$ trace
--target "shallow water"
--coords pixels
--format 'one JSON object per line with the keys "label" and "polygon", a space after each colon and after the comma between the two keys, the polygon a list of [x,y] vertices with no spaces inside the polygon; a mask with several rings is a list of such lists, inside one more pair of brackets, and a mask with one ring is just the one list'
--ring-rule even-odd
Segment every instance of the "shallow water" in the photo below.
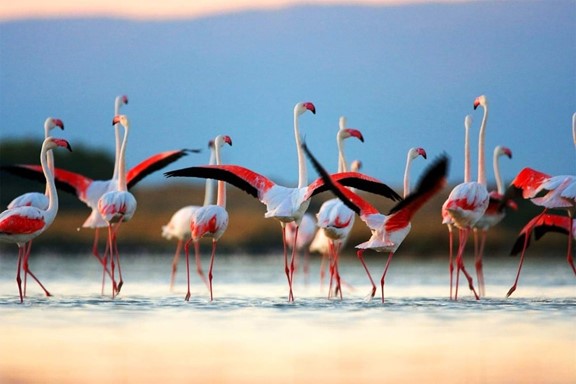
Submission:
{"label": "shallow water", "polygon": [[[196,274],[192,272],[192,297],[188,303],[183,300],[186,289],[185,266],[181,264],[174,292],[169,291],[170,255],[125,256],[122,264],[125,283],[119,296],[112,300],[107,284],[105,296],[100,295],[101,272],[95,259],[85,256],[69,260],[52,255],[34,255],[30,267],[52,293],[52,297],[46,298],[32,280],[28,281],[28,297],[20,305],[15,280],[15,256],[4,255],[0,260],[0,383],[27,383],[158,382],[384,382],[401,382],[492,383],[576,382],[576,279],[562,257],[526,261],[518,289],[510,299],[503,298],[515,276],[518,259],[486,260],[487,297],[477,302],[466,287],[461,284],[458,301],[449,300],[447,264],[440,262],[406,262],[399,257],[393,261],[386,282],[386,301],[364,299],[370,287],[361,265],[355,259],[342,262],[341,273],[346,282],[343,300],[328,299],[326,283],[319,285],[319,260],[313,260],[307,284],[302,272],[297,272],[294,289],[295,303],[287,302],[287,285],[280,256],[261,257],[231,256],[217,258],[214,272],[214,301],[210,303],[207,289]],[[384,259],[372,256],[367,261],[377,282],[384,264]]]}

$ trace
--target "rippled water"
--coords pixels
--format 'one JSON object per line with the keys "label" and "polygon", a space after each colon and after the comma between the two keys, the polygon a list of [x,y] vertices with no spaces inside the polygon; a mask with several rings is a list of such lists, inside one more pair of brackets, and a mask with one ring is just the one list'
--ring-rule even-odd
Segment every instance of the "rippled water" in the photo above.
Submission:
{"label": "rippled water", "polygon": [[[314,259],[307,283],[301,272],[296,276],[294,290],[296,301],[290,304],[287,299],[287,285],[280,256],[261,257],[231,256],[217,258],[214,272],[214,301],[210,303],[207,289],[193,271],[190,302],[183,301],[186,287],[184,263],[180,268],[174,292],[169,291],[170,255],[126,256],[123,261],[124,284],[121,294],[115,299],[100,294],[101,273],[94,258],[83,256],[69,260],[52,255],[37,255],[31,262],[31,267],[54,295],[47,299],[29,279],[28,298],[20,305],[15,280],[15,257],[4,255],[0,260],[0,382],[50,382],[59,383],[102,382],[251,382],[428,382],[431,377],[440,382],[503,383],[576,382],[576,279],[561,256],[545,260],[527,259],[518,289],[510,299],[503,298],[516,276],[517,259],[486,260],[487,297],[477,302],[465,286],[461,286],[459,301],[449,300],[447,264],[439,262],[406,262],[399,257],[393,261],[386,281],[386,302],[365,299],[369,286],[361,265],[355,260],[344,261],[340,271],[347,284],[343,300],[327,299],[327,286],[320,287],[318,261]],[[375,279],[379,280],[384,260],[373,255],[368,261]]]}

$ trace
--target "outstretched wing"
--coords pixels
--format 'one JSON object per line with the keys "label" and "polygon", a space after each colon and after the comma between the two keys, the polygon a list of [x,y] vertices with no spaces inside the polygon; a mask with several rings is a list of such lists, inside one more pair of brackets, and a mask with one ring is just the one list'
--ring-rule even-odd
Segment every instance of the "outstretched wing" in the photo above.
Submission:
{"label": "outstretched wing", "polygon": [[542,237],[549,232],[553,232],[568,235],[570,235],[570,224],[572,220],[570,217],[550,214],[545,214],[536,222],[534,230],[535,239],[538,240]]}
{"label": "outstretched wing", "polygon": [[[80,197],[93,181],[92,179],[77,173],[65,170],[59,168],[55,168],[54,173],[56,187],[60,190]],[[44,176],[41,165],[20,164],[1,166],[0,169],[15,175],[45,183],[45,176]]]}
{"label": "outstretched wing", "polygon": [[306,144],[304,142],[301,146],[312,163],[314,168],[320,175],[325,185],[348,207],[360,216],[376,213],[378,212],[372,205],[355,193],[341,185],[339,182],[335,181],[332,177],[322,166],[308,149]]}
{"label": "outstretched wing", "polygon": [[[394,201],[402,200],[402,197],[386,184],[377,179],[359,172],[343,172],[330,175],[333,181],[343,185],[382,196],[390,199]],[[311,197],[330,189],[325,183],[322,177],[320,177],[310,184],[308,188],[308,197]]]}
{"label": "outstretched wing", "polygon": [[127,187],[130,189],[145,177],[159,170],[192,152],[197,153],[201,151],[197,149],[182,149],[180,150],[175,150],[162,152],[154,155],[146,159],[130,169],[127,174]]}
{"label": "outstretched wing", "polygon": [[537,193],[542,183],[551,177],[551,176],[528,167],[526,167],[519,172],[511,183],[505,194],[505,198],[513,198],[517,197],[521,194],[523,198],[533,198]]}
{"label": "outstretched wing", "polygon": [[207,165],[205,166],[197,166],[180,169],[163,173],[167,177],[192,177],[214,179],[224,181],[244,191],[255,198],[260,198],[260,195],[276,184],[266,177],[249,169],[236,165]]}

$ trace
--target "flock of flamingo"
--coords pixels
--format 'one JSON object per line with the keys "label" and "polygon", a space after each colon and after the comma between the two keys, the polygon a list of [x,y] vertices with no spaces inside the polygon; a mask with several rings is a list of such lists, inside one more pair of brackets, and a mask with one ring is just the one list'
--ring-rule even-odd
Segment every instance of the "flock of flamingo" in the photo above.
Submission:
{"label": "flock of flamingo", "polygon": [[[359,160],[348,164],[344,154],[343,141],[349,138],[364,140],[360,130],[347,127],[346,119],[341,116],[337,136],[338,161],[336,173],[328,173],[301,138],[298,117],[306,112],[317,113],[312,102],[299,102],[294,107],[294,134],[299,167],[297,188],[280,185],[263,175],[239,165],[222,164],[220,152],[224,145],[232,145],[232,139],[226,135],[219,135],[209,142],[210,159],[207,165],[189,167],[165,172],[166,177],[190,177],[207,179],[203,206],[191,205],[179,209],[162,229],[162,236],[179,240],[172,262],[170,288],[173,288],[181,250],[185,251],[187,275],[186,301],[190,299],[190,244],[194,246],[196,271],[206,285],[213,301],[213,271],[217,242],[226,231],[229,220],[226,204],[226,184],[231,184],[259,200],[266,208],[265,218],[274,218],[279,222],[282,232],[284,269],[288,285],[288,301],[294,301],[293,279],[298,251],[302,249],[322,252],[321,281],[325,278],[324,264],[328,264],[330,279],[329,296],[336,295],[342,298],[342,281],[339,270],[339,253],[346,242],[357,215],[371,231],[370,239],[357,245],[357,255],[372,286],[367,299],[375,297],[377,287],[363,256],[366,250],[388,253],[388,257],[380,281],[381,299],[384,303],[385,278],[392,258],[410,231],[412,216],[426,203],[446,187],[449,162],[447,154],[439,154],[424,171],[413,189],[410,184],[410,172],[412,161],[419,157],[428,159],[424,148],[412,148],[408,151],[404,177],[404,188],[402,196],[376,178],[361,173]],[[45,193],[31,192],[15,198],[0,215],[0,241],[18,244],[16,279],[21,303],[26,295],[26,284],[28,274],[48,296],[52,295],[29,268],[30,244],[53,223],[58,211],[57,189],[73,193],[92,210],[82,227],[95,229],[92,252],[102,267],[102,294],[104,294],[106,277],[110,278],[113,298],[120,293],[123,283],[120,257],[117,245],[118,229],[135,215],[137,201],[128,190],[146,176],[165,167],[193,150],[188,149],[160,152],[127,171],[125,157],[130,125],[128,117],[119,111],[129,101],[125,95],[115,98],[115,111],[112,123],[115,133],[115,164],[112,177],[108,180],[94,180],[84,175],[55,167],[52,150],[59,147],[71,150],[70,144],[65,140],[50,136],[50,131],[57,127],[64,130],[62,120],[50,117],[44,123],[45,136],[40,153],[40,165],[20,164],[2,166],[2,170],[18,175],[46,181]],[[536,240],[551,231],[568,234],[567,261],[576,275],[572,251],[572,239],[576,234],[573,217],[576,205],[576,175],[552,176],[530,168],[521,169],[507,189],[503,184],[498,165],[500,156],[513,157],[509,148],[498,146],[494,149],[493,162],[497,190],[488,191],[485,164],[485,134],[489,109],[486,95],[474,99],[474,109],[483,108],[483,116],[479,132],[477,182],[471,179],[469,132],[472,124],[471,115],[465,116],[465,158],[464,181],[453,188],[441,209],[442,223],[447,225],[449,236],[449,264],[450,300],[457,300],[461,271],[476,299],[486,296],[482,260],[487,230],[503,220],[508,209],[517,209],[515,199],[523,197],[544,210],[527,223],[520,232],[512,249],[512,254],[522,253],[515,280],[506,297],[516,290],[527,247],[533,234]],[[471,230],[474,236],[474,253],[478,292],[464,263],[464,253]],[[364,191],[381,196],[396,202],[389,212],[381,213],[357,192]],[[202,270],[199,242],[201,238],[212,238],[212,247],[207,278]],[[336,197],[325,201],[315,216],[306,212],[312,197],[329,189]],[[98,249],[99,228],[107,228],[107,242],[103,254]],[[312,182],[308,181],[306,156],[320,176]],[[458,229],[458,245],[455,258],[453,252],[453,227]],[[576,146],[576,112],[572,120],[573,141]],[[211,180],[217,180],[216,201]],[[120,127],[125,130],[121,140]]]}

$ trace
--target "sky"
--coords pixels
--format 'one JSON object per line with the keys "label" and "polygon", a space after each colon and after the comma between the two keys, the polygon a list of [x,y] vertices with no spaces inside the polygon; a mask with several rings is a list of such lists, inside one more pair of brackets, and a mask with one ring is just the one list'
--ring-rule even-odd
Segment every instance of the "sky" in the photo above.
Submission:
{"label": "sky", "polygon": [[[342,1],[308,2],[192,2],[162,1],[162,8],[152,1],[95,2],[99,8],[72,1],[33,2],[21,1],[0,7],[0,139],[38,136],[46,116],[57,116],[65,121],[64,138],[112,152],[113,136],[110,124],[115,96],[126,93],[131,101],[123,109],[132,123],[126,162],[130,166],[159,151],[180,148],[205,148],[207,142],[219,133],[230,134],[235,145],[223,152],[223,161],[243,165],[278,181],[293,185],[297,182],[296,152],[292,126],[292,108],[297,101],[313,101],[318,113],[301,116],[301,134],[327,169],[336,168],[336,136],[339,116],[346,115],[350,127],[361,129],[366,142],[346,141],[347,160],[362,159],[364,172],[401,187],[407,149],[413,146],[425,147],[430,159],[444,152],[451,157],[450,182],[462,181],[464,116],[473,116],[472,142],[473,178],[476,174],[477,135],[483,111],[471,108],[475,97],[486,94],[490,109],[486,138],[486,164],[489,182],[493,183],[492,150],[496,145],[507,145],[513,151],[513,160],[501,159],[502,176],[508,181],[526,165],[551,174],[573,174],[576,157],[571,133],[572,115],[576,110],[576,1],[491,1],[369,1],[349,3]],[[207,163],[208,153],[189,156],[165,170]],[[415,181],[427,162],[415,161],[412,172]],[[159,173],[143,183],[170,183]],[[309,168],[309,179],[317,175]]]}

